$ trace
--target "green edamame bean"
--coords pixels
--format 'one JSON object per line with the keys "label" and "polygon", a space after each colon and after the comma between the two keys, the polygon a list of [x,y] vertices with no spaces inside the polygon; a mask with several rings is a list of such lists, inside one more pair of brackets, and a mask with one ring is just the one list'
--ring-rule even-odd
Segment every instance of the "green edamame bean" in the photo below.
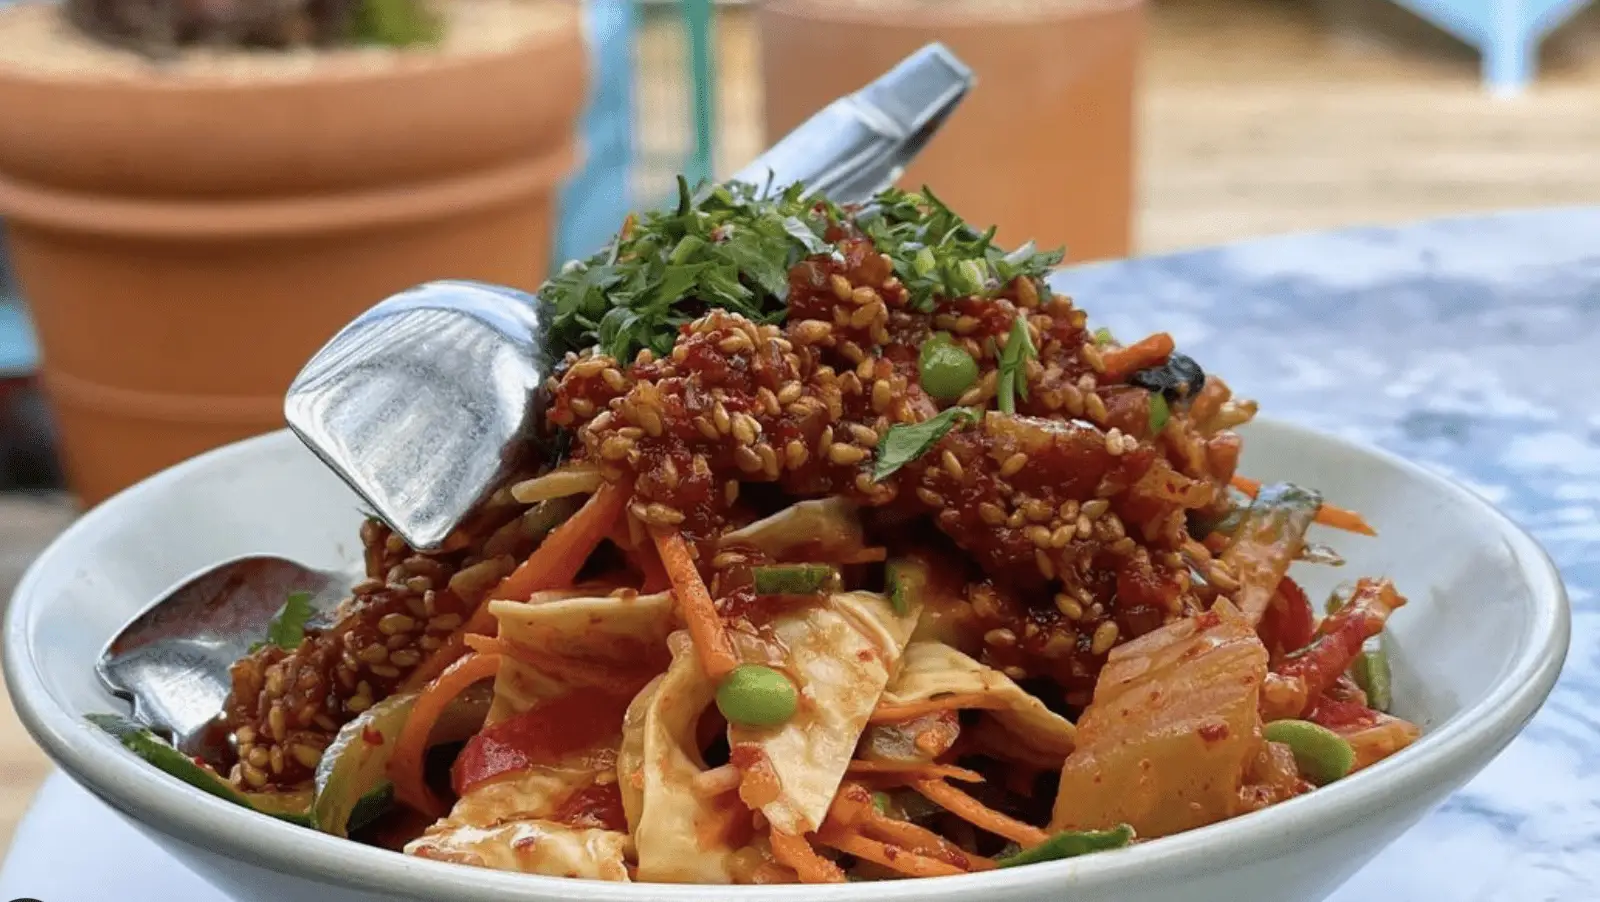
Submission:
{"label": "green edamame bean", "polygon": [[746,726],[765,727],[781,725],[793,716],[797,708],[797,692],[787,676],[771,668],[759,665],[741,665],[729,673],[718,687],[716,694],[716,705],[730,723]]}
{"label": "green edamame bean", "polygon": [[1267,740],[1287,745],[1293,753],[1299,770],[1309,780],[1319,786],[1333,782],[1349,774],[1355,764],[1355,753],[1349,742],[1335,733],[1317,724],[1300,720],[1282,720],[1267,724],[1262,733]]}
{"label": "green edamame bean", "polygon": [[961,347],[957,345],[944,333],[939,333],[923,343],[919,352],[919,369],[921,385],[930,396],[943,400],[956,400],[977,381],[978,369],[976,361]]}

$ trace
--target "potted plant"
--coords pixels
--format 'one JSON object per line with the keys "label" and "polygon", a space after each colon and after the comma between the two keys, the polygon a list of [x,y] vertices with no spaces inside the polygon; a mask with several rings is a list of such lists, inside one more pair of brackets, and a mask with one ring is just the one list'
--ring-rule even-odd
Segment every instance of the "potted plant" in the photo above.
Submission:
{"label": "potted plant", "polygon": [[6,220],[11,260],[38,332],[45,387],[56,411],[69,477],[88,504],[164,466],[216,445],[280,426],[282,394],[298,367],[345,322],[389,292],[441,277],[469,278],[534,289],[548,267],[555,193],[575,160],[574,127],[585,97],[586,56],[577,3],[557,0],[71,0],[60,6],[25,1],[0,11],[0,216]]}
{"label": "potted plant", "polygon": [[1065,245],[1072,260],[1122,257],[1131,251],[1133,226],[1135,89],[1144,33],[1144,0],[766,0],[758,10],[768,139],[784,134],[833,97],[855,89],[928,41],[942,41],[976,72],[978,87],[907,172],[901,186],[914,190],[925,184],[973,220],[998,224],[1000,241],[1015,244],[1032,239],[1044,248]]}

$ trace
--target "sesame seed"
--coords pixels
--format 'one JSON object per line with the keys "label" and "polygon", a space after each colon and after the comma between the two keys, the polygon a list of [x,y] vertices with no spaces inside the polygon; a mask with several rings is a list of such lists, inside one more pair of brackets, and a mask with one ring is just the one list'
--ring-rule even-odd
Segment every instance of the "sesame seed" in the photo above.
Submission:
{"label": "sesame seed", "polygon": [[413,667],[420,663],[421,657],[420,653],[413,649],[402,649],[391,652],[389,656],[390,663],[399,668],[408,668]]}
{"label": "sesame seed", "polygon": [[1048,528],[1038,525],[1032,525],[1027,528],[1024,533],[1033,544],[1041,548],[1046,548],[1050,546],[1051,542],[1051,532]]}
{"label": "sesame seed", "polygon": [[268,751],[265,747],[259,746],[254,746],[249,751],[245,758],[249,763],[256,767],[261,768],[267,767],[270,762],[270,756]]}
{"label": "sesame seed", "polygon": [[1023,680],[1027,678],[1027,671],[1023,668],[1016,665],[1009,665],[1001,669],[1003,673],[1012,680]]}
{"label": "sesame seed", "polygon": [[756,421],[744,414],[740,414],[731,419],[731,432],[736,441],[744,445],[752,444],[756,439],[756,433],[752,425]]}
{"label": "sesame seed", "polygon": [[1109,501],[1102,499],[1095,499],[1081,505],[1081,511],[1082,515],[1092,520],[1097,518],[1106,513],[1109,508]]}
{"label": "sesame seed", "polygon": [[853,289],[851,296],[851,300],[856,304],[862,306],[866,306],[874,303],[880,300],[879,294],[872,288],[868,286],[860,286]]}
{"label": "sesame seed", "polygon": [[797,381],[793,381],[784,384],[779,390],[776,395],[778,402],[782,405],[788,405],[800,398],[803,392],[803,385]]}
{"label": "sesame seed", "polygon": [[462,616],[457,613],[446,613],[448,614],[437,615],[428,622],[427,629],[431,632],[439,632],[452,631],[460,626],[462,622]]}
{"label": "sesame seed", "polygon": [[622,373],[617,369],[613,367],[608,367],[601,372],[602,378],[609,388],[620,393],[626,389],[626,380]]}
{"label": "sesame seed", "polygon": [[849,425],[849,430],[854,441],[866,448],[876,448],[879,442],[879,437],[874,430],[861,424],[854,423]]}
{"label": "sesame seed", "polygon": [[793,438],[785,445],[785,463],[790,470],[797,470],[803,466],[809,458],[809,451],[803,442]]}
{"label": "sesame seed", "polygon": [[989,526],[1002,526],[1006,520],[1006,513],[997,505],[988,501],[978,504],[978,512],[981,519]]}
{"label": "sesame seed", "polygon": [[1004,647],[1014,646],[1018,639],[1012,630],[1005,628],[995,628],[985,633],[984,638],[985,644]]}
{"label": "sesame seed", "polygon": [[1120,429],[1113,427],[1105,434],[1104,445],[1107,453],[1113,456],[1119,456],[1124,452],[1123,435]]}
{"label": "sesame seed", "polygon": [[1106,620],[1097,626],[1092,638],[1091,651],[1093,655],[1102,655],[1107,653],[1116,642],[1119,634],[1119,629],[1115,621]]}
{"label": "sesame seed", "polygon": [[945,505],[945,499],[939,494],[925,487],[918,487],[916,491],[917,498],[930,507],[941,508]]}
{"label": "sesame seed", "polygon": [[716,441],[720,439],[720,435],[713,424],[703,416],[697,415],[692,418],[691,422],[700,434],[709,440]]}
{"label": "sesame seed", "polygon": [[1084,612],[1081,604],[1075,599],[1064,593],[1058,593],[1054,598],[1057,609],[1065,616],[1072,620],[1078,620],[1082,618]]}
{"label": "sesame seed", "polygon": [[1054,549],[1060,549],[1065,547],[1071,541],[1075,534],[1075,527],[1063,525],[1056,528],[1050,533],[1050,547]]}
{"label": "sesame seed", "polygon": [[1104,423],[1108,417],[1108,412],[1104,401],[1098,393],[1090,391],[1085,393],[1084,399],[1086,412],[1093,421]]}
{"label": "sesame seed", "polygon": [[296,743],[291,746],[291,751],[295,760],[305,768],[314,770],[321,761],[322,751],[314,747],[301,743]]}
{"label": "sesame seed", "polygon": [[396,613],[391,613],[383,616],[378,623],[378,629],[386,635],[394,635],[412,631],[416,625],[414,619],[408,615]]}
{"label": "sesame seed", "polygon": [[828,458],[834,463],[840,465],[852,465],[860,462],[868,456],[866,451],[858,447],[841,442],[835,442],[828,448]]}
{"label": "sesame seed", "polygon": [[761,457],[750,447],[746,445],[738,445],[734,451],[734,460],[739,469],[745,472],[752,473],[760,472],[763,468]]}
{"label": "sesame seed", "polygon": [[246,782],[253,788],[262,788],[267,782],[267,775],[259,768],[246,763],[241,765],[241,772]]}
{"label": "sesame seed", "polygon": [[285,761],[284,754],[281,746],[276,745],[271,748],[270,757],[270,765],[271,771],[274,775],[278,775],[283,772]]}
{"label": "sesame seed", "polygon": [[387,660],[387,652],[383,646],[374,644],[363,647],[356,656],[359,660],[368,664],[372,664],[381,663]]}
{"label": "sesame seed", "polygon": [[383,665],[374,665],[370,667],[370,671],[375,675],[391,679],[400,677],[400,671],[396,668],[386,664]]}
{"label": "sesame seed", "polygon": [[728,412],[722,404],[719,402],[714,405],[712,413],[713,422],[719,434],[726,435],[731,432],[732,422]]}
{"label": "sesame seed", "polygon": [[1105,365],[1103,357],[1099,349],[1093,341],[1083,342],[1080,348],[1080,357],[1097,373],[1105,373]]}
{"label": "sesame seed", "polygon": [[1000,471],[1001,478],[1008,478],[1021,471],[1028,462],[1028,455],[1023,452],[1016,452],[1006,459],[1002,465]]}
{"label": "sesame seed", "polygon": [[944,469],[951,477],[958,481],[964,480],[964,469],[960,461],[950,449],[943,449],[941,456],[941,462]]}
{"label": "sesame seed", "polygon": [[1055,566],[1045,550],[1041,548],[1035,548],[1035,559],[1037,567],[1043,576],[1047,579],[1053,579],[1055,576]]}
{"label": "sesame seed", "polygon": [[268,722],[269,730],[274,740],[279,742],[283,741],[287,734],[286,716],[282,707],[274,702],[269,711]]}
{"label": "sesame seed", "polygon": [[740,490],[740,483],[736,480],[726,480],[724,487],[724,500],[727,505],[731,506],[737,501]]}
{"label": "sesame seed", "polygon": [[849,280],[840,274],[835,273],[829,276],[829,286],[839,301],[848,301],[852,299],[853,290]]}

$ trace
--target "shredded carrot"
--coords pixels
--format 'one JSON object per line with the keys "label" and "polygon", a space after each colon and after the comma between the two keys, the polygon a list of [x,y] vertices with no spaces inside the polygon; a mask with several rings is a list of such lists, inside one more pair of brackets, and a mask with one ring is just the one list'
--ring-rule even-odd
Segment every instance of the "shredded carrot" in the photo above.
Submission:
{"label": "shredded carrot", "polygon": [[1143,369],[1160,364],[1169,358],[1175,349],[1175,344],[1170,334],[1164,332],[1154,334],[1132,345],[1105,351],[1102,356],[1104,367],[1101,382],[1105,384],[1118,382]]}
{"label": "shredded carrot", "polygon": [[770,834],[770,842],[774,858],[795,871],[802,883],[845,883],[843,871],[835,864],[817,853],[810,843],[805,838],[773,830]]}
{"label": "shredded carrot", "polygon": [[677,531],[664,528],[651,529],[657,549],[669,577],[681,616],[687,625],[703,670],[711,680],[719,680],[738,665],[738,660],[727,632],[715,608],[714,603],[699,574],[687,543]]}
{"label": "shredded carrot", "polygon": [[906,777],[908,779],[951,779],[963,782],[977,783],[984,782],[982,775],[976,772],[951,765],[917,762],[851,760],[846,771],[852,774],[889,774]]}
{"label": "shredded carrot", "polygon": [[631,491],[626,484],[606,483],[570,518],[552,531],[522,564],[495,587],[463,626],[459,628],[405,680],[399,691],[415,691],[436,677],[467,651],[465,636],[494,633],[497,624],[487,600],[526,601],[537,591],[568,586],[620,516]]}
{"label": "shredded carrot", "polygon": [[1027,848],[1043,842],[1049,837],[1045,831],[1012,818],[985,806],[970,796],[941,781],[933,780],[924,780],[913,783],[913,789],[947,811],[976,826],[1002,837],[1016,842]]}
{"label": "shredded carrot", "polygon": [[955,709],[997,709],[1005,706],[1004,700],[992,695],[980,693],[952,693],[920,701],[897,704],[879,704],[869,717],[869,722],[877,723],[905,721],[928,714]]}
{"label": "shredded carrot", "polygon": [[938,859],[967,871],[989,870],[997,867],[992,860],[974,853],[970,853],[929,829],[888,816],[874,809],[870,809],[863,818],[862,830],[867,833],[876,834],[876,838],[919,854]]}
{"label": "shredded carrot", "polygon": [[632,487],[625,483],[605,483],[571,518],[551,532],[526,561],[492,590],[489,597],[498,600],[526,600],[536,591],[570,585],[595,549],[621,516]]}
{"label": "shredded carrot", "polygon": [[[1357,512],[1324,503],[1318,510],[1315,518],[1316,522],[1338,529],[1367,536],[1377,536],[1376,532]],[[1259,493],[1262,487],[1260,481],[1236,475],[1230,480],[1233,487],[1253,498]]]}
{"label": "shredded carrot", "polygon": [[435,724],[452,701],[469,687],[483,680],[495,678],[502,659],[496,655],[475,654],[454,662],[435,680],[427,685],[418,696],[397,740],[387,769],[397,800],[423,814],[435,818],[444,815],[444,805],[427,785],[424,773],[424,762],[429,738]]}
{"label": "shredded carrot", "polygon": [[884,562],[887,558],[887,549],[882,546],[875,546],[861,549],[842,556],[837,562],[841,564],[854,564]]}
{"label": "shredded carrot", "polygon": [[967,873],[965,869],[942,860],[926,856],[843,830],[826,829],[817,834],[817,842],[864,860],[870,861],[901,874],[914,877],[952,876]]}

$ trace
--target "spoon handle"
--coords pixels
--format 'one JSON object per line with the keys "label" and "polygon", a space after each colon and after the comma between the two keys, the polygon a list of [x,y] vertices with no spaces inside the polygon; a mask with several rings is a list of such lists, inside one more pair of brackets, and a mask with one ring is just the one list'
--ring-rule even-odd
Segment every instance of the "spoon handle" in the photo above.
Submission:
{"label": "spoon handle", "polygon": [[776,191],[800,181],[839,204],[863,201],[895,182],[975,84],[973,72],[942,44],[931,42],[860,91],[834,101],[733,176],[732,180]]}

